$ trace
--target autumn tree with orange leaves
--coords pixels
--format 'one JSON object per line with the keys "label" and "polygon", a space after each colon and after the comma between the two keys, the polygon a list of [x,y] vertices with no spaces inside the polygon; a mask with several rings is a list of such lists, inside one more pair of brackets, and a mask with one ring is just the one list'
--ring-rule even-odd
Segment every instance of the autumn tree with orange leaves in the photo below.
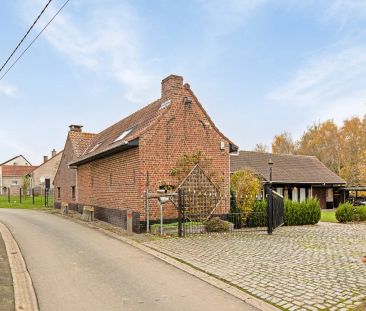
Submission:
{"label": "autumn tree with orange leaves", "polygon": [[298,154],[315,156],[327,166],[331,170],[347,181],[349,185],[366,185],[366,114],[363,119],[357,117],[353,117],[344,121],[342,125],[338,126],[333,120],[328,120],[324,122],[314,124],[305,131],[298,141],[293,141],[290,133],[284,132],[274,137],[272,145],[272,152],[284,154]]}

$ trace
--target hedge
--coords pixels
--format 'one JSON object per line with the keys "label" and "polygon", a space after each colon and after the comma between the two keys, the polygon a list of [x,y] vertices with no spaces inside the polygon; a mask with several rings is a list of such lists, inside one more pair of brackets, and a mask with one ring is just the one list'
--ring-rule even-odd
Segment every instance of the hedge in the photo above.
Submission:
{"label": "hedge", "polygon": [[285,200],[284,204],[285,206],[285,226],[306,225],[313,225],[319,222],[321,217],[321,212],[319,200],[313,198],[300,202],[288,200]]}
{"label": "hedge", "polygon": [[341,223],[351,222],[356,221],[366,221],[366,206],[353,206],[351,203],[347,202],[348,203],[344,203],[340,204],[336,211],[336,219]]}

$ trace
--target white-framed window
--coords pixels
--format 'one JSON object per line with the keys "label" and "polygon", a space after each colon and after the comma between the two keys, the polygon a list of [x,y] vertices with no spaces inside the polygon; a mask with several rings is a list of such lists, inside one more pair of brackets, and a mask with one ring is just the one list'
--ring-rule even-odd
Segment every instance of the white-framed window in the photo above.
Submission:
{"label": "white-framed window", "polygon": [[298,201],[298,188],[294,187],[292,191],[292,201]]}
{"label": "white-framed window", "polygon": [[18,185],[18,181],[16,180],[12,180],[12,184],[13,186],[17,186]]}
{"label": "white-framed window", "polygon": [[307,200],[306,199],[306,188],[300,188],[300,202],[303,201]]}

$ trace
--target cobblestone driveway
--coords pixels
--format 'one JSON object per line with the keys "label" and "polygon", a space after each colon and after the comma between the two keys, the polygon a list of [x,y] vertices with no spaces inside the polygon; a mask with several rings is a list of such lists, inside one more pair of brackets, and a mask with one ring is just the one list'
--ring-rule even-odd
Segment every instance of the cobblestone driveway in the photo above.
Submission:
{"label": "cobblestone driveway", "polygon": [[361,261],[366,254],[366,224],[347,225],[326,223],[321,223],[314,226],[292,227],[283,227],[276,230],[272,236],[262,233],[217,234],[193,236],[183,239],[167,239],[144,243],[155,249],[180,259],[218,277],[226,280],[252,294],[277,306],[287,310],[349,310],[353,309],[366,310],[362,304],[366,296],[366,265]]}

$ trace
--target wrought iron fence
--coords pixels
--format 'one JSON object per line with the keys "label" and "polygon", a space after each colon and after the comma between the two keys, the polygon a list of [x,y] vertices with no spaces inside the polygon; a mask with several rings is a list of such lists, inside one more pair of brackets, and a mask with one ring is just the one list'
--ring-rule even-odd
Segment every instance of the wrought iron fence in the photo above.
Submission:
{"label": "wrought iron fence", "polygon": [[185,236],[193,234],[220,232],[228,232],[232,233],[239,232],[262,231],[267,231],[267,213],[263,212],[250,212],[248,213],[235,213],[219,214],[217,215],[213,214],[208,216],[205,214],[194,214],[194,219],[182,218],[178,225],[178,236]]}
{"label": "wrought iron fence", "polygon": [[178,208],[179,212],[178,231],[178,236],[185,236],[193,234],[216,232],[226,232],[261,231],[267,231],[268,219],[267,206],[262,204],[256,205],[261,208],[254,208],[246,212],[239,209],[233,206],[233,198],[227,197],[205,192],[193,191],[180,191],[178,199]]}

